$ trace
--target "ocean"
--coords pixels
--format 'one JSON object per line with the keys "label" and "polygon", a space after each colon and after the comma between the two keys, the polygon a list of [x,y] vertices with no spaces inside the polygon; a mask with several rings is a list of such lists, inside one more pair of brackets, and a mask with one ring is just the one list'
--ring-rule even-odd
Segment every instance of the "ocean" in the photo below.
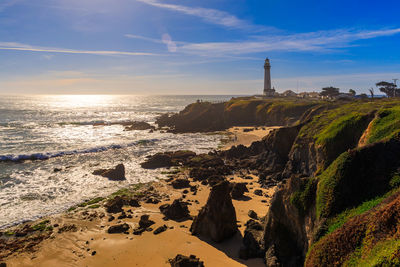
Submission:
{"label": "ocean", "polygon": [[[154,125],[156,117],[163,113],[180,111],[187,105],[199,99],[215,102],[229,100],[233,96],[125,96],[103,95],[50,95],[48,96],[0,96],[0,229],[22,222],[36,219],[42,216],[61,212],[76,204],[97,196],[106,196],[119,189],[134,184],[165,178],[161,170],[145,170],[139,166],[146,156],[159,152],[186,149],[198,152],[207,152],[216,148],[220,142],[221,134],[175,134],[157,131],[142,130],[125,131],[123,126],[116,123],[132,121],[144,121]],[[126,181],[110,181],[106,178],[92,175],[94,169],[110,168],[122,162],[126,169]]]}

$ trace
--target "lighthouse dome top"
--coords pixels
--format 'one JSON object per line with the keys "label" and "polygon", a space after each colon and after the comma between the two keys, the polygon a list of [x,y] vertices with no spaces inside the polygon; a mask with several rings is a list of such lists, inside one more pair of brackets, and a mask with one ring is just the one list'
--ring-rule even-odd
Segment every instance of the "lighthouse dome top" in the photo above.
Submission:
{"label": "lighthouse dome top", "polygon": [[265,63],[264,66],[266,67],[270,67],[270,61],[268,57],[265,59]]}

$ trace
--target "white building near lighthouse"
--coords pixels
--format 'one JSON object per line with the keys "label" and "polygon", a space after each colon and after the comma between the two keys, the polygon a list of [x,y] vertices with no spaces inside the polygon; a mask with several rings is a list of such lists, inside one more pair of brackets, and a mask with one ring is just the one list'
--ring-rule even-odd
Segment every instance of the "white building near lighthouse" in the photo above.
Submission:
{"label": "white building near lighthouse", "polygon": [[263,95],[269,97],[275,96],[275,90],[271,85],[271,72],[270,74],[271,67],[270,62],[268,58],[266,58],[264,66],[264,71],[265,69],[264,76],[264,86]]}

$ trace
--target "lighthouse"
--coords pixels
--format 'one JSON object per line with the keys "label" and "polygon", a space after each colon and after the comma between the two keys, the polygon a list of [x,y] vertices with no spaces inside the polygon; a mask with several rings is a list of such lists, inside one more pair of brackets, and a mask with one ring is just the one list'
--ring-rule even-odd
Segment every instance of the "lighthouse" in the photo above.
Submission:
{"label": "lighthouse", "polygon": [[264,75],[264,87],[263,94],[264,96],[268,96],[270,97],[275,95],[275,88],[274,90],[271,86],[271,76],[270,72],[271,68],[270,62],[268,58],[265,59],[264,70],[265,70]]}

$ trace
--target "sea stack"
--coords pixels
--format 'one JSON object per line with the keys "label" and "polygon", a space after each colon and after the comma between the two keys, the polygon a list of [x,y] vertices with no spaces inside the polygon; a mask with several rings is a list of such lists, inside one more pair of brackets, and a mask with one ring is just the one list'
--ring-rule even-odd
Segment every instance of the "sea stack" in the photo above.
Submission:
{"label": "sea stack", "polygon": [[198,235],[202,237],[210,238],[216,242],[221,242],[226,239],[231,237],[236,234],[238,230],[237,225],[236,212],[231,200],[229,182],[225,180],[213,186],[212,188],[206,204],[200,211],[198,215],[194,220],[191,226],[190,230],[193,235]]}

